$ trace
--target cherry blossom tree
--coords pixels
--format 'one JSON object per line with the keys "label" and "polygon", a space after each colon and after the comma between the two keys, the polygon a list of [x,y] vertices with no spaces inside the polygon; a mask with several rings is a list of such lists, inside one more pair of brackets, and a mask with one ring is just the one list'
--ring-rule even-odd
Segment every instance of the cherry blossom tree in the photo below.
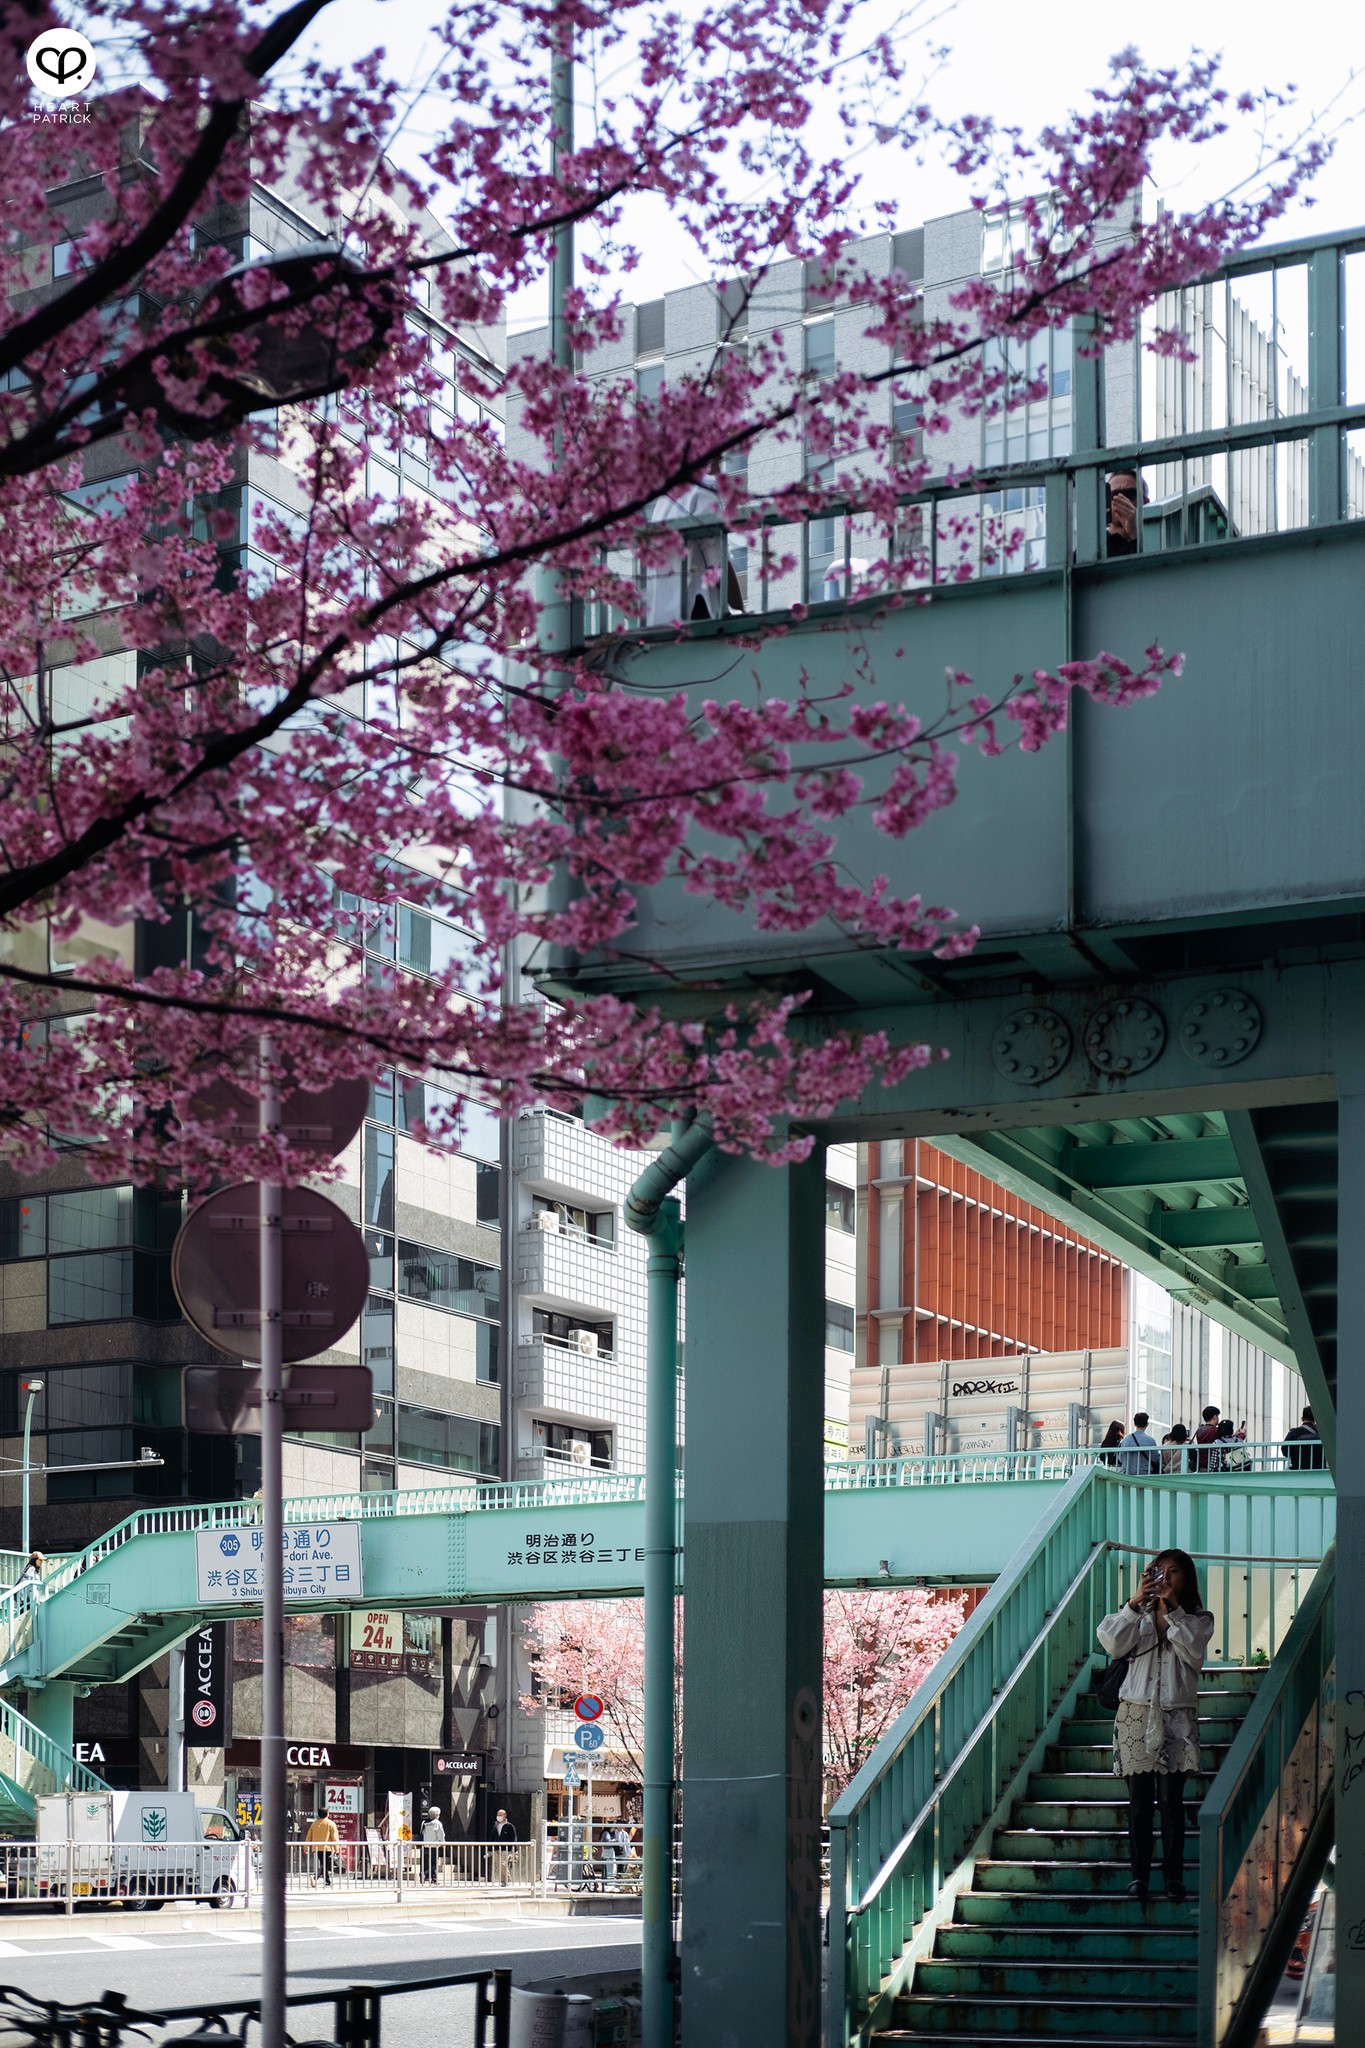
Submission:
{"label": "cherry blossom tree", "polygon": [[824,1763],[827,1788],[836,1793],[843,1790],[913,1696],[962,1626],[966,1610],[963,1595],[907,1589],[891,1591],[826,1591],[824,1615]]}
{"label": "cherry blossom tree", "polygon": [[[965,1599],[956,1593],[897,1590],[826,1591],[824,1598],[823,1698],[825,1778],[831,1795],[843,1789],[924,1680],[963,1624]],[[535,1605],[526,1620],[526,1642],[537,1677],[537,1691],[523,1697],[523,1707],[538,1712],[552,1704],[569,1706],[580,1694],[600,1695],[605,1704],[601,1722],[609,1748],[629,1766],[624,1775],[643,1778],[644,1616],[640,1600],[552,1602]],[[682,1683],[682,1600],[678,1600],[675,1635],[678,1677],[677,1768],[681,1769]]]}
{"label": "cherry blossom tree", "polygon": [[[7,1164],[31,1171],[78,1133],[94,1178],[300,1177],[314,1161],[205,1121],[199,1087],[225,1067],[253,1086],[261,1034],[301,1083],[395,1063],[496,1105],[606,1098],[610,1132],[638,1137],[678,1110],[707,1112],[721,1146],[791,1157],[786,1119],[820,1115],[873,1080],[897,1081],[931,1053],[852,1034],[802,1034],[800,994],[703,1016],[610,997],[514,1000],[506,960],[638,953],[637,892],[667,880],[794,935],[834,916],[857,944],[950,955],[971,946],[970,914],[920,902],[910,876],[854,878],[834,858],[834,827],[867,802],[891,847],[953,799],[960,748],[1039,747],[1064,725],[1072,692],[1123,706],[1179,669],[1174,650],[1087,651],[1050,674],[950,678],[939,714],[802,687],[779,703],[738,662],[726,696],[698,706],[627,687],[609,654],[641,621],[640,572],[667,569],[683,544],[649,506],[715,473],[721,514],[740,539],[844,499],[856,457],[858,502],[887,526],[886,603],[921,602],[922,565],[896,514],[930,476],[935,424],[1030,396],[980,346],[1084,320],[1096,346],[1132,337],[1144,305],[1259,235],[1322,156],[1316,139],[1275,150],[1237,196],[1139,219],[1154,153],[1272,111],[1274,94],[1229,95],[1208,61],[1157,71],[1126,52],[1091,102],[1031,143],[984,120],[942,121],[924,101],[903,31],[864,31],[860,1],[460,0],[431,25],[441,53],[422,107],[439,111],[417,161],[385,151],[408,111],[381,51],[345,65],[325,59],[327,6],[97,0],[81,17],[99,61],[97,95],[58,112],[31,93],[22,53],[55,13],[10,0],[0,102],[6,229],[0,256],[0,944],[0,1125]],[[784,374],[778,341],[716,351],[648,404],[555,358],[518,357],[498,394],[541,452],[512,457],[488,420],[435,415],[449,331],[496,328],[513,294],[547,273],[557,229],[592,226],[566,312],[580,352],[620,334],[633,202],[664,204],[693,239],[695,268],[746,295],[778,260],[817,257],[832,291],[854,278],[856,236],[889,214],[849,168],[868,139],[905,152],[945,151],[982,206],[1017,202],[1018,262],[932,313],[904,276],[867,281],[860,302],[888,366],[810,382]],[[366,971],[360,939],[400,894],[394,863],[415,848],[400,893],[449,917],[463,936],[431,976]],[[319,234],[286,260],[238,262],[252,184],[289,192]],[[820,473],[760,503],[724,465],[762,431],[816,448]],[[892,370],[921,380],[927,451],[911,456],[865,412]],[[574,44],[597,87],[573,148],[552,112],[550,59]],[[374,487],[366,456],[416,444],[429,487],[395,503]],[[248,450],[278,460],[281,501],[242,531],[236,509]],[[581,606],[618,620],[606,642],[564,630]],[[823,154],[811,136],[816,98],[841,135]]]}

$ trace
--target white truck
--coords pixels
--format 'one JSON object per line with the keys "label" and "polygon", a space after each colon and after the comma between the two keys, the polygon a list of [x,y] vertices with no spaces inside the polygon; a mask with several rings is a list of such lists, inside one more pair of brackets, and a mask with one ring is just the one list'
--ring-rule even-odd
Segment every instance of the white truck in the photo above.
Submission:
{"label": "white truck", "polygon": [[53,1901],[120,1898],[135,1910],[154,1910],[173,1898],[207,1898],[214,1907],[228,1906],[248,1890],[248,1860],[253,1851],[235,1820],[224,1810],[199,1807],[189,1792],[115,1790],[38,1795],[36,1825],[36,1887],[38,1896]]}

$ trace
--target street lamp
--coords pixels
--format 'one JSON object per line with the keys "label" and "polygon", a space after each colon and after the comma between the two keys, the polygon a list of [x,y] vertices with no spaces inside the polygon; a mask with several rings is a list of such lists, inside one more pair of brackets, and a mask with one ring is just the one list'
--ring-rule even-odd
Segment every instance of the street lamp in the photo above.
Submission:
{"label": "street lamp", "polygon": [[43,1391],[44,1383],[40,1378],[20,1381],[21,1389],[27,1394],[23,1433],[22,1518],[22,1553],[28,1555],[30,1548],[30,1533],[31,1482],[30,1451],[32,1417],[37,1396]]}

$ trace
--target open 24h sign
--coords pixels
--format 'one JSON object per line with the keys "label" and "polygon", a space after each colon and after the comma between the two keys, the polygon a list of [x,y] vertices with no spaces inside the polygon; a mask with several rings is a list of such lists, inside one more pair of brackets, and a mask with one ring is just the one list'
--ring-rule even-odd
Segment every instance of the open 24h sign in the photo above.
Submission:
{"label": "open 24h sign", "polygon": [[[330,1597],[350,1601],[363,1595],[360,1526],[354,1523],[314,1524],[286,1526],[283,1532],[284,1595],[286,1602],[326,1602]],[[197,1531],[195,1536],[197,1595],[201,1605],[260,1605],[264,1589],[264,1534],[260,1526],[243,1526],[228,1530]]]}

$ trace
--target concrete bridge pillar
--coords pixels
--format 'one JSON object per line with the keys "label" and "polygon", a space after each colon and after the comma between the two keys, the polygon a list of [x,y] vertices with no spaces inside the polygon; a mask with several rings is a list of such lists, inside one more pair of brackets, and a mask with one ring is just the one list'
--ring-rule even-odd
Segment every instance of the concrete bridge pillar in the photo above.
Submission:
{"label": "concrete bridge pillar", "polygon": [[1339,1108],[1337,1427],[1335,1470],[1337,1493],[1336,1652],[1336,1787],[1337,2041],[1365,2041],[1365,1031],[1356,1029],[1356,1059],[1341,1064]]}
{"label": "concrete bridge pillar", "polygon": [[69,1681],[49,1680],[45,1685],[30,1687],[27,1696],[27,1718],[54,1741],[64,1751],[70,1754],[73,1745],[75,1685]]}
{"label": "concrete bridge pillar", "polygon": [[823,1556],[824,1153],[800,1165],[778,1170],[713,1153],[689,1179],[686,1220],[686,1428],[684,1732],[681,2003],[683,2048],[817,2048],[820,2024],[821,1647]]}

